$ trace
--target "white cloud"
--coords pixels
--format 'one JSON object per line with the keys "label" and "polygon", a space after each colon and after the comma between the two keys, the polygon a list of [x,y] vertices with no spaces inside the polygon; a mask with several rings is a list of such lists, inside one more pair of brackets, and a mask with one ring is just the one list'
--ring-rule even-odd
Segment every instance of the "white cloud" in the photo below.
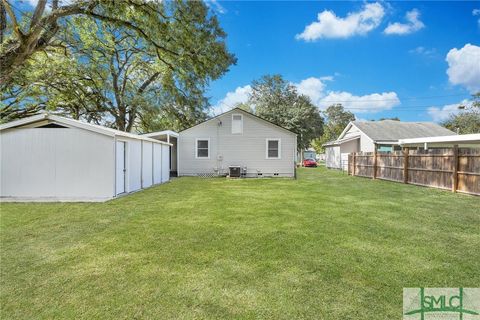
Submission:
{"label": "white cloud", "polygon": [[[400,104],[400,100],[395,92],[390,92],[374,93],[363,95],[355,95],[349,92],[343,91],[328,91],[326,81],[332,81],[334,76],[325,76],[323,77],[311,77],[304,79],[297,83],[290,83],[296,87],[298,92],[307,96],[311,99],[312,103],[322,110],[324,110],[329,106],[336,103],[340,103],[355,114],[360,113],[374,113],[391,109]],[[242,87],[238,87],[233,91],[227,93],[224,98],[219,101],[213,108],[214,113],[217,114],[231,109],[238,103],[243,103],[247,101],[252,91],[250,84]]]}
{"label": "white cloud", "polygon": [[462,85],[468,89],[472,94],[480,90],[480,47],[471,44],[467,44],[461,49],[454,48],[449,51],[446,57],[449,66],[447,72],[450,83],[458,85]]}
{"label": "white cloud", "polygon": [[355,113],[374,113],[386,110],[389,110],[401,103],[396,92],[390,92],[376,93],[359,96],[343,91],[332,91],[321,99],[318,105],[322,110],[335,103],[341,103],[345,108],[350,110]]}
{"label": "white cloud", "polygon": [[216,0],[207,0],[206,3],[211,9],[220,14],[224,14],[228,11]]}
{"label": "white cloud", "polygon": [[420,47],[416,47],[415,49],[409,50],[409,53],[415,54],[422,55],[430,57],[436,55],[436,49],[434,48],[429,49],[422,46],[418,46]]}
{"label": "white cloud", "polygon": [[245,103],[248,99],[252,91],[251,85],[247,85],[242,87],[238,87],[232,92],[228,92],[224,98],[220,100],[217,104],[213,106],[213,112],[216,114],[232,109],[236,104],[241,103]]}
{"label": "white cloud", "polygon": [[316,106],[320,102],[322,97],[324,96],[324,92],[325,84],[323,81],[328,80],[333,80],[333,77],[328,77],[328,79],[325,79],[326,77],[317,78],[312,77],[305,79],[296,84],[292,84],[297,87],[297,91],[301,94],[308,96]]}
{"label": "white cloud", "polygon": [[408,23],[402,23],[396,22],[392,24],[391,22],[384,31],[385,34],[392,35],[392,34],[399,35],[404,35],[412,33],[417,31],[425,27],[424,23],[419,20],[420,12],[416,9],[407,12],[405,17]]}
{"label": "white cloud", "polygon": [[389,110],[395,106],[400,104],[400,100],[395,92],[376,93],[359,96],[343,91],[325,91],[326,87],[325,80],[333,80],[333,77],[323,77],[319,78],[311,77],[294,84],[297,88],[298,92],[310,97],[311,101],[322,110],[335,103],[340,103],[347,109],[351,109],[352,112],[357,113],[373,113],[385,110]]}
{"label": "white cloud", "polygon": [[[475,16],[480,16],[480,9],[475,9],[472,11],[472,15]],[[477,21],[477,22],[480,28],[480,17]]]}
{"label": "white cloud", "polygon": [[457,114],[461,112],[461,109],[458,108],[459,105],[467,106],[466,107],[471,105],[471,101],[465,99],[461,102],[456,104],[452,104],[446,105],[442,107],[431,107],[426,110],[434,122],[441,122],[446,120],[453,114]]}
{"label": "white cloud", "polygon": [[362,10],[348,13],[345,18],[337,17],[333,11],[325,10],[319,13],[317,17],[318,21],[313,22],[305,27],[304,31],[300,34],[296,34],[296,39],[299,39],[307,41],[313,41],[322,38],[346,38],[357,35],[364,35],[379,26],[385,14],[384,7],[379,3],[368,3],[363,6]]}

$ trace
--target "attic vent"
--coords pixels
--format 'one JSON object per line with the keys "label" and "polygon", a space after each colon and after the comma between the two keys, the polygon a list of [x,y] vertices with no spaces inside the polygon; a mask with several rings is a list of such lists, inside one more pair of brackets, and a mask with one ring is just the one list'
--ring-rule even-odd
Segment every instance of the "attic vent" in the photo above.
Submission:
{"label": "attic vent", "polygon": [[69,127],[64,126],[54,123],[51,123],[37,127],[38,128],[67,128]]}
{"label": "attic vent", "polygon": [[231,131],[232,129],[232,134],[242,134],[243,132],[243,115],[239,114],[233,114],[232,117],[232,124]]}

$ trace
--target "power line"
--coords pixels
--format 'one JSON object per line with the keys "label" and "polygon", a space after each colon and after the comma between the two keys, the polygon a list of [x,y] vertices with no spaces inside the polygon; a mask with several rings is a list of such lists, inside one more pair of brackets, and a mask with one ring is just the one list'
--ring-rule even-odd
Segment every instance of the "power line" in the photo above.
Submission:
{"label": "power line", "polygon": [[[370,110],[375,111],[376,109],[381,110],[394,110],[392,109],[399,110],[410,111],[421,110],[425,110],[425,108],[435,107],[437,108],[442,107],[444,106],[426,105],[412,105],[408,106],[392,106],[387,108],[387,107],[371,107],[369,108],[368,106],[364,107],[359,107],[351,106],[353,107],[344,106],[344,109],[349,110]],[[233,108],[236,106],[234,105],[229,105],[223,102],[220,102],[220,104],[228,108]],[[374,100],[375,102],[379,102],[381,100]],[[327,102],[333,104],[335,103]],[[354,102],[352,101],[347,101],[350,102]],[[365,102],[363,101],[358,101],[361,102]],[[457,104],[460,105],[460,103]]]}
{"label": "power line", "polygon": [[[394,101],[398,101],[401,99],[397,98],[395,99],[391,98],[393,99],[381,99],[361,100],[330,100],[322,101],[327,103],[348,102],[381,102]],[[450,95],[446,95],[432,96],[414,97],[406,98],[402,98],[402,100],[419,100],[428,99],[441,98],[450,97],[461,96],[465,96],[465,94],[454,94]]]}

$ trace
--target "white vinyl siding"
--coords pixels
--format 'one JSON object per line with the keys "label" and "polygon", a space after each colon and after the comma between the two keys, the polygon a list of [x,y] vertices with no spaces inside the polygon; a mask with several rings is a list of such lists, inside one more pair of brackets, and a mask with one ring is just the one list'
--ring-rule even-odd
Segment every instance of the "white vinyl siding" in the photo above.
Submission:
{"label": "white vinyl siding", "polygon": [[243,132],[243,115],[239,114],[232,114],[232,122],[231,133],[234,134],[242,134]]}
{"label": "white vinyl siding", "polygon": [[143,152],[142,157],[142,188],[144,188],[152,186],[153,182],[153,143],[151,142],[143,141],[142,152]]}
{"label": "white vinyl siding", "polygon": [[[169,165],[167,161],[162,161],[160,156],[153,160],[152,145],[165,148],[165,154],[168,154],[168,145],[123,136],[117,137],[110,136],[84,129],[76,128],[50,128],[11,128],[0,131],[0,199],[27,201],[102,201],[113,198],[118,194],[123,194],[139,190],[152,185],[152,162],[159,166],[164,166],[167,173]],[[168,181],[168,176],[160,177],[156,183]],[[142,175],[145,182],[142,186]]]}
{"label": "white vinyl siding", "polygon": [[197,140],[196,138],[195,149],[195,157],[198,159],[209,159],[210,157],[210,139],[204,138],[198,138]]}
{"label": "white vinyl siding", "polygon": [[0,132],[1,147],[0,176],[1,180],[0,197],[23,199],[72,199],[86,201],[105,200],[114,196],[115,188],[115,143],[112,138],[80,129],[70,128],[66,129],[58,128],[53,129],[43,128],[27,128],[23,129],[10,129]]}
{"label": "white vinyl siding", "polygon": [[[267,176],[294,177],[296,145],[295,134],[258,118],[241,110],[236,109],[179,133],[178,146],[178,175],[185,176],[227,174],[229,166],[237,166],[246,167],[248,177]],[[280,159],[266,159],[266,138],[271,139],[281,139]],[[196,158],[196,141],[203,138],[209,138],[209,159],[203,158]],[[243,114],[243,134],[232,134],[232,114]]]}
{"label": "white vinyl siding", "polygon": [[162,183],[168,181],[170,176],[170,169],[171,171],[170,164],[170,147],[166,145],[161,145],[162,151],[162,177],[161,181]]}
{"label": "white vinyl siding", "polygon": [[269,159],[281,159],[281,140],[279,139],[266,139],[266,158]]}

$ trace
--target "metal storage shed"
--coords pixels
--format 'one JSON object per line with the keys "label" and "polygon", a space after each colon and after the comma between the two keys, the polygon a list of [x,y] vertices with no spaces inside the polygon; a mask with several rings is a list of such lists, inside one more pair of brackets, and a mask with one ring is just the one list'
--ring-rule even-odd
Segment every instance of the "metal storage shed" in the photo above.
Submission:
{"label": "metal storage shed", "polygon": [[103,201],[146,188],[169,180],[169,163],[168,159],[170,144],[138,135],[45,113],[5,124],[0,126],[0,196],[2,201]]}

